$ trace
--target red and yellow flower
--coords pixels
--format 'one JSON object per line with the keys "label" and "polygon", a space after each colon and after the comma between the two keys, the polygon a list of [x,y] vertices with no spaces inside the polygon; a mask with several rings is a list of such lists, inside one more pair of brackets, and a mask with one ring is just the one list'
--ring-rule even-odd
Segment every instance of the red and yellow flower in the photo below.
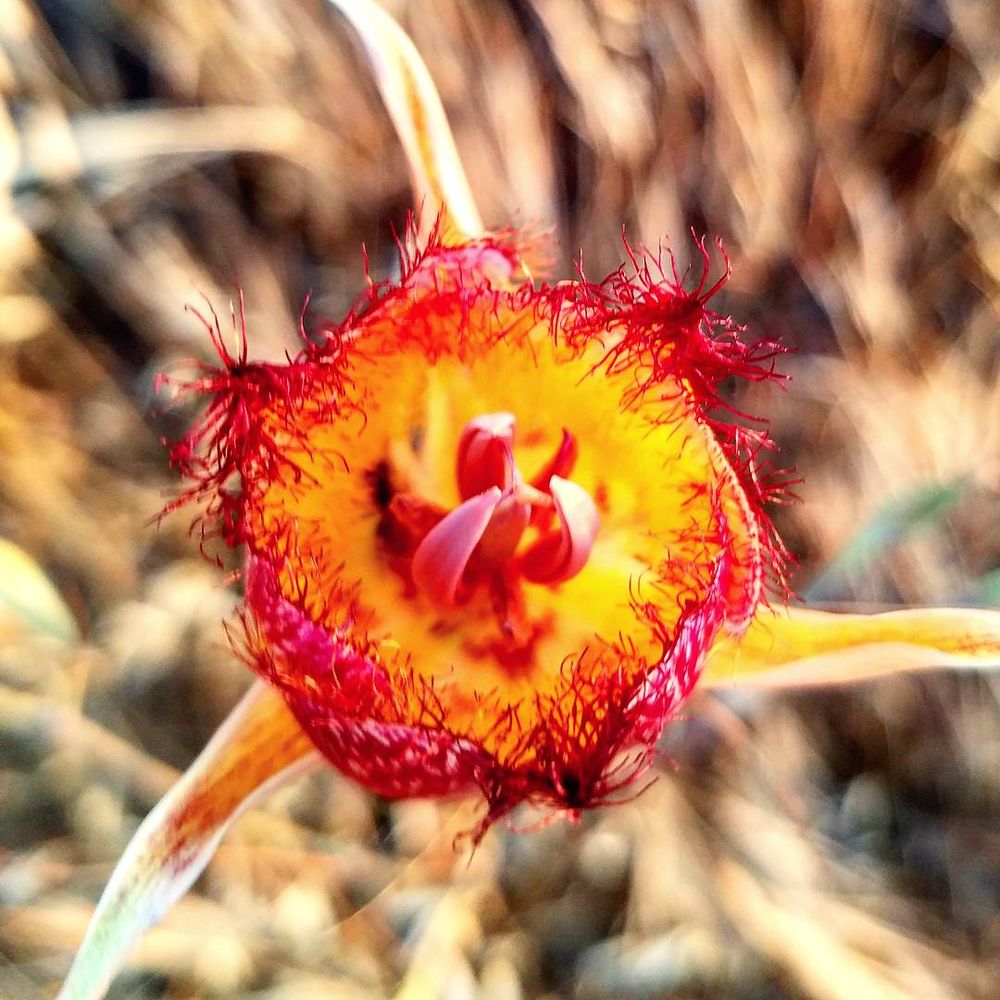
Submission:
{"label": "red and yellow flower", "polygon": [[232,819],[269,789],[324,758],[369,788],[386,796],[436,796],[478,790],[488,806],[478,832],[522,801],[549,804],[572,815],[606,801],[649,766],[657,738],[697,683],[817,684],[924,666],[996,664],[1000,650],[1000,613],[963,609],[838,616],[766,604],[765,582],[781,582],[785,559],[763,507],[782,486],[761,472],[764,430],[738,413],[729,422],[717,393],[724,379],[771,379],[777,346],[748,340],[741,328],[710,310],[709,253],[698,286],[686,290],[671,266],[628,250],[629,263],[602,282],[533,283],[525,266],[532,247],[516,235],[484,233],[431,79],[408,38],[371,0],[334,0],[361,34],[411,165],[431,228],[400,243],[402,274],[396,283],[374,284],[350,315],[283,365],[251,362],[241,321],[235,354],[227,348],[217,323],[208,326],[222,364],[204,367],[187,387],[210,396],[205,414],[171,454],[190,487],[182,499],[204,502],[203,528],[247,552],[239,648],[260,678],[187,773],[143,823],[110,880],[62,992],[64,998],[100,997],[130,945],[192,884]]}
{"label": "red and yellow flower", "polygon": [[691,691],[718,634],[741,635],[760,605],[765,568],[782,562],[762,506],[764,494],[745,431],[715,421],[717,385],[727,377],[769,378],[775,346],[746,344],[738,328],[709,311],[705,277],[692,292],[644,258],[599,284],[577,281],[539,287],[524,281],[520,248],[511,240],[485,238],[447,245],[433,233],[426,246],[404,248],[401,281],[372,287],[359,309],[287,365],[252,364],[216,341],[224,366],[191,384],[214,395],[205,417],[173,452],[178,466],[195,481],[191,495],[209,498],[209,524],[230,544],[246,547],[245,651],[254,669],[280,693],[313,743],[341,770],[384,796],[437,795],[480,789],[493,819],[526,798],[576,810],[599,802],[643,770],[665,722]]}

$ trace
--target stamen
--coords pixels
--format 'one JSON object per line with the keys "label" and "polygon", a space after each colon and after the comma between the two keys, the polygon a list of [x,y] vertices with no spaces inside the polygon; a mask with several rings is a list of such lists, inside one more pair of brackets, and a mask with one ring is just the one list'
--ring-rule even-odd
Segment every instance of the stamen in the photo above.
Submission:
{"label": "stamen", "polygon": [[414,554],[411,566],[412,579],[415,585],[435,603],[444,606],[455,605],[457,591],[471,555],[483,536],[502,497],[501,489],[494,486],[476,496],[468,499],[444,517],[425,537]]}
{"label": "stamen", "polygon": [[[414,538],[415,549],[410,567],[413,584],[436,605],[450,608],[463,598],[462,587],[473,588],[481,581],[490,580],[504,592],[518,590],[518,575],[537,583],[558,584],[578,574],[588,560],[600,524],[596,506],[586,491],[566,478],[576,461],[576,439],[565,429],[557,451],[530,484],[524,481],[513,457],[515,417],[506,411],[479,416],[464,426],[458,443],[456,469],[462,504],[442,517],[434,504],[425,511],[417,505],[390,502],[389,511],[405,528],[412,520],[428,527]],[[519,558],[518,549],[530,524],[540,537]]]}
{"label": "stamen", "polygon": [[559,530],[547,534],[537,541],[521,558],[521,573],[529,580],[539,583],[552,584],[569,580],[579,572],[587,562],[599,528],[599,516],[593,500],[583,488],[554,474],[550,479],[549,484],[559,522]]}
{"label": "stamen", "polygon": [[511,413],[500,412],[480,416],[469,422],[463,430],[459,441],[457,455],[457,473],[460,496],[465,500],[480,494],[492,487],[497,486],[505,493],[510,491],[515,484],[517,472],[513,456],[513,445],[515,418]]}
{"label": "stamen", "polygon": [[475,553],[476,559],[489,566],[498,566],[508,562],[514,555],[531,515],[531,507],[515,495],[506,495],[497,506]]}
{"label": "stamen", "polygon": [[558,476],[566,480],[571,474],[577,458],[577,444],[575,436],[568,430],[564,428],[562,432],[562,439],[554,455],[531,481],[531,485],[539,490],[545,491],[549,490],[549,482],[552,476]]}

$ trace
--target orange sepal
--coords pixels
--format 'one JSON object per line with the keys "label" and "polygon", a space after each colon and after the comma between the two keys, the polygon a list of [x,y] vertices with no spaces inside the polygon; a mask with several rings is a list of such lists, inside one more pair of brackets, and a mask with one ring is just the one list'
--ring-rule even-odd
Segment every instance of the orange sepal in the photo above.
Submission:
{"label": "orange sepal", "polygon": [[210,860],[222,835],[234,820],[258,798],[321,760],[280,696],[263,683],[257,681],[181,779],[143,821],[117,865],[97,907],[86,936],[59,995],[64,1000],[86,1000],[103,996],[115,972],[136,941],[192,884]]}

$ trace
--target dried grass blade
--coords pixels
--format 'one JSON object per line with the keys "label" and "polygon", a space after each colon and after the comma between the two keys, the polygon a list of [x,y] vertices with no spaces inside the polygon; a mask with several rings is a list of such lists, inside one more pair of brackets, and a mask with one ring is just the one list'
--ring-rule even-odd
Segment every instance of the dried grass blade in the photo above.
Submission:
{"label": "dried grass blade", "polygon": [[349,20],[362,39],[382,95],[409,160],[422,227],[427,230],[442,212],[442,235],[444,239],[474,236],[483,233],[483,225],[472,195],[438,92],[426,66],[409,37],[387,13],[369,0],[329,0]]}

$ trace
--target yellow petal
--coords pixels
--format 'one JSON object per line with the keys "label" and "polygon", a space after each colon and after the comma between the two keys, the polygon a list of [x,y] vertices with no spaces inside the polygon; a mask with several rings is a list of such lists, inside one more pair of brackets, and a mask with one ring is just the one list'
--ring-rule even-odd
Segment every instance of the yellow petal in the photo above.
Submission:
{"label": "yellow petal", "polygon": [[884,674],[927,668],[954,667],[1000,667],[1000,611],[966,608],[951,609],[921,608],[866,615],[829,613],[801,608],[761,611],[741,640],[725,639],[713,648],[701,685],[814,686],[864,680]]}
{"label": "yellow petal", "polygon": [[352,24],[361,37],[374,71],[379,88],[409,161],[422,228],[425,232],[443,209],[442,238],[450,243],[456,238],[482,235],[483,226],[459,157],[438,93],[427,68],[409,37],[387,13],[369,0],[330,0]]}
{"label": "yellow petal", "polygon": [[63,1000],[89,1000],[103,996],[114,974],[135,942],[190,886],[209,861],[226,829],[248,806],[281,783],[296,777],[321,760],[280,697],[260,681],[250,690],[183,777],[144,820],[117,865],[97,907],[90,926],[59,996]]}

